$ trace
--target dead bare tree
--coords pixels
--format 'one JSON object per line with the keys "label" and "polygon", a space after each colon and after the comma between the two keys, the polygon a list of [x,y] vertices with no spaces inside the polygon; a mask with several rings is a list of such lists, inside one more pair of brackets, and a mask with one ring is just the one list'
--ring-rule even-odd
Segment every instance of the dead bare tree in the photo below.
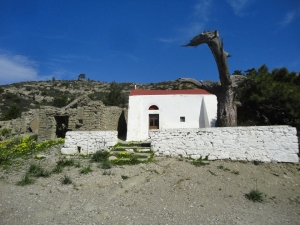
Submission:
{"label": "dead bare tree", "polygon": [[206,90],[211,93],[216,95],[218,104],[217,115],[217,119],[216,126],[221,127],[237,126],[237,111],[236,107],[238,103],[236,100],[236,88],[246,83],[247,82],[247,78],[241,75],[236,75],[230,76],[230,75],[227,63],[227,58],[231,56],[223,50],[223,41],[224,40],[220,41],[220,37],[218,31],[216,30],[214,31],[205,31],[200,34],[192,39],[187,45],[183,45],[184,47],[195,46],[206,43],[212,52],[216,62],[218,68],[219,76],[220,81],[218,82],[205,81],[205,82],[200,81],[200,82],[192,78],[179,78],[178,81],[185,83],[192,83],[198,87]]}

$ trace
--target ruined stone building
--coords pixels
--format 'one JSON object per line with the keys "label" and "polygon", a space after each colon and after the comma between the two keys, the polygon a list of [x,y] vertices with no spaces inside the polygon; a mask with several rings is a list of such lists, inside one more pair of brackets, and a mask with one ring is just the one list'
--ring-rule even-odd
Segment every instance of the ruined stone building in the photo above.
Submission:
{"label": "ruined stone building", "polygon": [[62,108],[50,107],[44,107],[40,109],[39,116],[39,122],[38,141],[40,141],[58,138],[64,138],[67,131],[106,131],[111,130],[118,131],[118,137],[126,136],[127,126],[126,117],[127,119],[127,111],[119,107],[113,106],[106,106],[100,101],[93,101],[85,95],[75,100],[68,105]]}
{"label": "ruined stone building", "polygon": [[39,109],[33,110],[22,114],[21,118],[8,121],[0,121],[0,128],[10,128],[14,134],[23,134],[29,132],[38,134],[38,141],[51,140],[58,138],[64,138],[67,131],[118,131],[118,136],[124,139],[126,138],[127,126],[127,110],[114,106],[106,106],[100,101],[92,101],[88,96],[83,95],[72,102],[68,105],[62,108],[60,108],[49,106],[43,106]]}

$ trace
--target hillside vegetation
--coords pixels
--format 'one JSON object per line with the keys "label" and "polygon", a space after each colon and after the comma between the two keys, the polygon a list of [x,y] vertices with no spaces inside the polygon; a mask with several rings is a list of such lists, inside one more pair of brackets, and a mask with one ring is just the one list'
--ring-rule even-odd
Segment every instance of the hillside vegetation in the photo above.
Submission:
{"label": "hillside vegetation", "polygon": [[[122,107],[126,107],[130,91],[136,87],[139,89],[159,89],[163,90],[168,89],[181,89],[194,88],[193,85],[181,85],[174,81],[146,84],[124,83],[116,83],[114,82],[110,83],[87,80],[54,80],[52,81],[37,81],[23,82],[0,86],[0,117],[3,120],[8,120],[20,116],[21,112],[27,111],[31,109],[37,109],[41,106],[50,106],[63,107],[75,99],[84,94],[88,95],[93,100],[101,100],[107,105],[117,105]],[[120,92],[117,98],[119,98],[121,93],[123,100],[122,102],[114,102],[110,94],[112,89]]]}
{"label": "hillside vegetation", "polygon": [[[192,89],[197,88],[192,84],[181,84],[176,81],[169,81],[157,83],[145,84],[136,84],[131,82],[125,83],[110,83],[81,79],[79,80],[63,80],[41,81],[23,82],[0,86],[0,116],[1,120],[9,120],[20,116],[21,112],[27,111],[31,109],[37,109],[45,105],[63,107],[78,97],[84,94],[88,95],[93,100],[101,100],[106,105],[114,105],[122,107],[127,107],[129,94],[132,89],[156,89],[160,90],[173,89]],[[290,125],[296,127],[299,134],[300,126],[300,78],[299,73],[294,72],[290,72],[285,68],[275,69],[269,73],[268,67],[264,65],[257,69],[251,69],[244,72],[235,69],[234,74],[238,74],[243,75],[252,80],[247,86],[239,89],[237,101],[241,103],[238,106],[238,126],[267,125]]]}

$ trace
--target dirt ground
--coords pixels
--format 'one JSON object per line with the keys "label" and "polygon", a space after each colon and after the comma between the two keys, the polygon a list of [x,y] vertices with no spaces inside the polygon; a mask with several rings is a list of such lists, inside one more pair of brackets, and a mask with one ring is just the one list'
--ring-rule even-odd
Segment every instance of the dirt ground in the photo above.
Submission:
{"label": "dirt ground", "polygon": [[[82,168],[70,167],[65,167],[62,173],[54,174],[47,178],[37,178],[34,184],[23,186],[16,185],[22,178],[28,169],[30,164],[34,162],[45,168],[53,169],[60,156],[58,147],[52,149],[45,153],[46,159],[39,160],[35,159],[25,160],[19,168],[12,167],[6,170],[0,169],[0,224],[231,224],[260,224],[300,224],[300,165],[284,163],[260,163],[256,165],[252,162],[211,161],[209,165],[197,167],[185,160],[180,160],[175,158],[155,157],[152,163],[129,166],[117,166],[107,170],[100,168],[97,163],[90,163],[90,160],[78,156],[74,156],[75,161],[80,161]],[[245,194],[256,188],[264,193],[264,202],[253,202],[246,198]],[[60,180],[66,175],[71,178],[73,184],[63,185]],[[93,171],[82,175],[79,170],[90,164]]]}

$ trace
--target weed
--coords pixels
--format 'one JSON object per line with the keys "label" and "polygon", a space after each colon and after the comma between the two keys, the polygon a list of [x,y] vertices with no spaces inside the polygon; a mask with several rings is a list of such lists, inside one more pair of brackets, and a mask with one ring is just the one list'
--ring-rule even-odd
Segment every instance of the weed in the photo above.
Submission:
{"label": "weed", "polygon": [[121,174],[121,178],[124,180],[128,179],[129,177],[130,176],[122,175]]}
{"label": "weed", "polygon": [[219,169],[225,171],[230,171],[230,169],[226,167],[222,166],[224,165],[220,165],[216,167]]}
{"label": "weed", "polygon": [[96,162],[100,162],[107,161],[109,156],[110,155],[108,151],[98,151],[92,156],[91,161]]}
{"label": "weed", "polygon": [[223,170],[224,168],[224,166],[223,165],[219,165],[218,167],[217,165],[217,168]]}
{"label": "weed", "polygon": [[104,175],[111,175],[111,171],[109,170],[103,170],[105,171],[101,174]]}
{"label": "weed", "polygon": [[59,165],[57,165],[53,168],[52,172],[55,173],[61,173],[63,171],[63,167]]}
{"label": "weed", "polygon": [[247,199],[248,199],[254,202],[263,202],[264,200],[264,198],[263,193],[256,189],[251,190],[248,194],[245,195]]}
{"label": "weed", "polygon": [[79,160],[76,164],[75,162],[75,167],[78,168],[82,167],[81,166],[81,162]]}
{"label": "weed", "polygon": [[144,161],[140,161],[138,158],[138,156],[132,154],[130,155],[129,155],[125,157],[118,158],[117,160],[113,160],[112,163],[115,165],[134,165],[146,162]]}
{"label": "weed", "polygon": [[200,157],[200,158],[191,162],[191,164],[196,166],[197,167],[208,165],[210,163],[207,163],[203,162],[202,157]]}
{"label": "weed", "polygon": [[17,182],[17,185],[22,186],[23,186],[27,185],[32,184],[34,183],[34,179],[31,178],[29,173],[26,173],[24,177],[23,177],[21,181]]}
{"label": "weed", "polygon": [[236,175],[239,175],[239,171],[233,170],[235,171],[230,172]]}
{"label": "weed", "polygon": [[40,173],[40,172],[42,168],[39,166],[35,164],[31,164],[29,168],[28,173],[32,175],[36,175],[36,174]]}
{"label": "weed", "polygon": [[118,143],[113,147],[115,148],[122,147],[120,146],[124,147],[128,147],[135,146],[135,143],[131,142],[127,143]]}
{"label": "weed", "polygon": [[258,161],[254,160],[253,163],[255,165],[259,165],[261,163]]}
{"label": "weed", "polygon": [[74,166],[75,164],[75,163],[74,159],[59,159],[59,162],[58,160],[57,165],[63,167],[70,166]]}
{"label": "weed", "polygon": [[101,165],[101,168],[104,169],[110,169],[112,166],[110,162],[108,161],[103,161]]}
{"label": "weed", "polygon": [[72,182],[72,181],[70,177],[66,175],[63,175],[65,176],[61,179],[61,183],[65,185],[73,183]]}
{"label": "weed", "polygon": [[216,176],[218,175],[210,170],[208,170],[212,175]]}
{"label": "weed", "polygon": [[49,177],[51,174],[51,172],[42,168],[39,166],[35,164],[31,164],[29,168],[28,173],[30,175],[32,175],[36,177]]}
{"label": "weed", "polygon": [[92,172],[91,165],[88,166],[81,169],[83,170],[79,171],[81,172],[79,173],[86,174],[90,172]]}
{"label": "weed", "polygon": [[37,177],[44,177],[45,178],[50,177],[51,173],[51,171],[47,170],[41,169],[38,174],[34,175]]}

